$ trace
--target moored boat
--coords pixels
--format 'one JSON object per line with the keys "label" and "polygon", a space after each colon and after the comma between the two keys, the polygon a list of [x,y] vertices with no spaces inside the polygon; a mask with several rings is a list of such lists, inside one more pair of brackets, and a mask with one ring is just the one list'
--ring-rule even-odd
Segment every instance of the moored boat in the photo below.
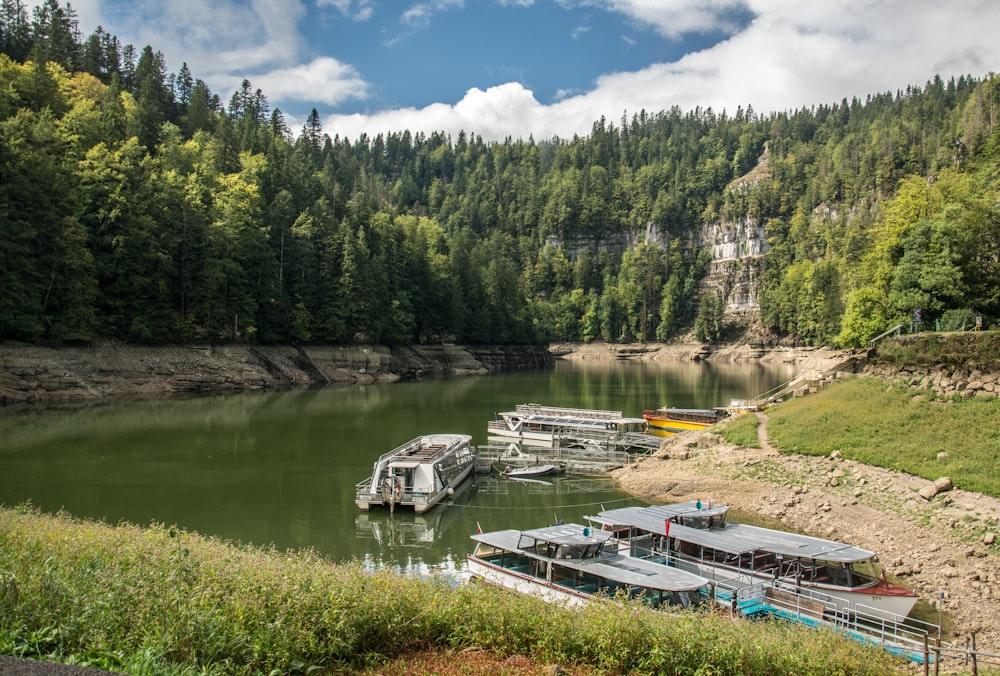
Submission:
{"label": "moored boat", "polygon": [[512,478],[520,478],[545,476],[565,473],[566,469],[565,463],[556,463],[554,464],[537,464],[518,467],[510,465],[506,465],[500,470],[500,474]]}
{"label": "moored boat", "polygon": [[686,431],[701,430],[730,416],[726,408],[701,409],[663,407],[644,411],[643,417],[647,424],[650,433],[659,436],[667,436]]}
{"label": "moored boat", "polygon": [[503,530],[472,535],[476,544],[473,553],[468,556],[468,571],[473,576],[524,593],[538,596],[549,601],[578,605],[602,596],[612,597],[621,594],[640,599],[650,607],[686,606],[712,598],[711,583],[704,577],[666,565],[624,556],[604,549],[604,545],[613,537],[612,533],[577,524],[560,524],[531,530]]}
{"label": "moored boat", "polygon": [[412,507],[416,513],[423,513],[450,495],[467,479],[475,467],[476,455],[470,444],[471,436],[460,434],[435,434],[418,437],[384,454],[375,462],[372,475],[356,485],[356,505],[364,511],[374,506],[389,506],[392,510],[397,506]]}
{"label": "moored boat", "polygon": [[620,542],[647,552],[669,555],[678,567],[734,587],[768,582],[777,587],[813,591],[830,598],[837,612],[858,613],[894,620],[908,615],[917,601],[917,594],[887,580],[875,553],[845,543],[767,528],[726,522],[728,506],[687,502],[670,505],[622,508],[603,511],[587,520],[603,529],[615,533]]}
{"label": "moored boat", "polygon": [[525,445],[544,448],[569,447],[602,449],[619,448],[626,449],[632,446],[631,434],[643,438],[646,427],[645,419],[624,417],[621,411],[553,407],[536,404],[520,404],[515,406],[515,410],[498,413],[487,425],[487,434],[493,438],[518,442]]}

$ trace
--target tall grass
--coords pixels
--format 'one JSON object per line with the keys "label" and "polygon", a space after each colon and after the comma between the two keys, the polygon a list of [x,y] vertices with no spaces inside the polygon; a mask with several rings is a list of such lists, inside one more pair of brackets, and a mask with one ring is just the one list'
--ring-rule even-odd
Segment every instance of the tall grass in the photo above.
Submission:
{"label": "tall grass", "polygon": [[744,413],[725,420],[712,431],[718,431],[721,436],[731,443],[750,448],[760,448],[758,436],[758,419],[754,413]]}
{"label": "tall grass", "polygon": [[827,455],[837,449],[845,457],[869,464],[898,470],[933,480],[948,475],[957,487],[1000,498],[1000,400],[978,398],[943,403],[916,396],[906,387],[868,378],[850,378],[835,383],[808,397],[794,398],[768,410],[768,433],[770,441],[784,452],[794,452],[811,455]]}
{"label": "tall grass", "polygon": [[51,659],[141,674],[256,674],[345,672],[371,667],[413,649],[478,647],[571,666],[588,666],[603,673],[712,674],[884,674],[901,668],[889,655],[825,632],[776,623],[752,623],[712,613],[667,614],[610,602],[569,610],[486,586],[450,583],[440,578],[416,579],[385,571],[367,571],[357,563],[333,564],[309,552],[286,552],[239,546],[160,526],[106,525],[62,515],[46,515],[24,506],[0,511],[0,653]]}

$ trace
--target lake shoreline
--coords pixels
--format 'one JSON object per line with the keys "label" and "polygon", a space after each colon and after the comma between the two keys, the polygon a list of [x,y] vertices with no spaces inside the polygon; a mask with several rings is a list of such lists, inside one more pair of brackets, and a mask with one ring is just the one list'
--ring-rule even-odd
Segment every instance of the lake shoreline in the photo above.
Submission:
{"label": "lake shoreline", "polygon": [[461,346],[449,344],[402,346],[358,345],[302,346],[208,345],[204,344],[153,346],[107,343],[83,347],[50,347],[0,344],[0,406],[22,405],[37,406],[75,405],[117,400],[166,398],[312,388],[334,385],[355,385],[497,373],[514,370],[552,367],[554,357],[542,346]]}
{"label": "lake shoreline", "polygon": [[205,344],[146,346],[110,342],[91,346],[50,347],[0,343],[0,406],[52,406],[88,404],[104,401],[165,398],[375,383],[492,374],[518,370],[551,368],[556,361],[721,361],[737,363],[792,364],[800,371],[817,368],[817,375],[850,355],[849,351],[807,347],[759,349],[744,344],[707,348],[699,343],[677,343],[613,344],[607,343],[495,346],[465,346],[450,344],[396,346],[360,345],[299,346],[209,345]]}

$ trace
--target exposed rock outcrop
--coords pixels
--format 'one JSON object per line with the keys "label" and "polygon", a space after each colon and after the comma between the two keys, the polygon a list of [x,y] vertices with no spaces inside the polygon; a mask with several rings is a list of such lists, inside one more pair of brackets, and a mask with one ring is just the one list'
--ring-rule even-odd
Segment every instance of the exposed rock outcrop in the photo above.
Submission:
{"label": "exposed rock outcrop", "polygon": [[988,372],[973,370],[960,366],[955,367],[942,364],[931,366],[900,366],[892,364],[869,364],[863,370],[863,374],[905,384],[913,389],[920,395],[946,400],[958,397],[965,399],[976,397],[983,398],[1000,398],[1000,372]]}
{"label": "exposed rock outcrop", "polygon": [[0,346],[0,405],[21,404],[46,404],[95,401],[117,397],[153,397],[268,390],[329,385],[380,382],[427,377],[448,377],[552,366],[553,356],[542,346],[470,347],[444,344],[439,345],[390,347],[375,345],[333,346],[267,346],[207,345],[147,347],[115,344],[88,347],[48,348],[24,346]]}

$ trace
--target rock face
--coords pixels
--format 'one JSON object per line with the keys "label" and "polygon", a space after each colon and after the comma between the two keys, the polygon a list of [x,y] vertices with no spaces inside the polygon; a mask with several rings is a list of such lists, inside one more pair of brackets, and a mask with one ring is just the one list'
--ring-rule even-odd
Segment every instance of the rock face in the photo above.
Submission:
{"label": "rock face", "polygon": [[337,383],[350,384],[489,373],[526,368],[542,368],[552,366],[554,358],[543,346],[469,347],[448,344],[391,348],[377,345],[335,346],[173,346],[145,347],[113,344],[92,347],[50,348],[0,345],[0,405],[83,402],[120,397],[154,397],[311,387]]}
{"label": "rock face", "polygon": [[922,394],[945,400],[955,397],[967,398],[1000,398],[1000,372],[986,372],[978,370],[970,370],[961,366],[954,367],[944,364],[929,366],[911,366],[903,367],[890,364],[869,364],[864,368],[863,374],[903,383]]}
{"label": "rock face", "polygon": [[[759,313],[758,295],[763,261],[769,250],[764,225],[754,216],[745,216],[735,219],[720,218],[703,224],[700,237],[702,245],[712,249],[712,258],[709,273],[703,283],[702,291],[713,291],[725,300],[725,316],[731,321],[745,321],[755,319]],[[770,178],[767,150],[747,174],[736,179],[727,186],[727,198],[735,204],[743,204],[750,200],[758,185]]]}

